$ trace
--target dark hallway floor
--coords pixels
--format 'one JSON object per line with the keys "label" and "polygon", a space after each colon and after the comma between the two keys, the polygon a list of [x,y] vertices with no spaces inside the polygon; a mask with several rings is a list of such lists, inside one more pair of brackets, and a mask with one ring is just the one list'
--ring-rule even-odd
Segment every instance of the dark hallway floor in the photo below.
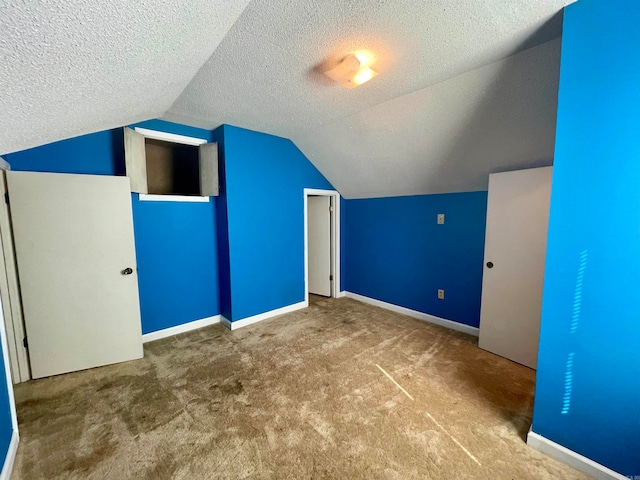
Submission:
{"label": "dark hallway floor", "polygon": [[12,479],[303,479],[308,478],[355,479],[585,479],[585,476],[529,448],[523,440],[530,423],[535,372],[477,348],[475,338],[351,300],[314,298],[309,308],[234,331],[218,325],[148,344],[142,360],[35,381],[17,386],[16,395],[21,441]]}

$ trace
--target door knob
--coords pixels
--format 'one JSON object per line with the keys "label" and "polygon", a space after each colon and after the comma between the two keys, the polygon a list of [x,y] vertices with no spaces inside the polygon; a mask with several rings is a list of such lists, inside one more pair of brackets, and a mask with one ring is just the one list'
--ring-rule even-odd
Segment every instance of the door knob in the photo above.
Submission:
{"label": "door knob", "polygon": [[493,268],[494,265],[493,262],[489,261],[489,263],[488,261],[486,265],[488,269],[489,267],[490,269]]}
{"label": "door knob", "polygon": [[121,273],[124,275],[131,275],[133,273],[133,269],[131,268],[125,268]]}

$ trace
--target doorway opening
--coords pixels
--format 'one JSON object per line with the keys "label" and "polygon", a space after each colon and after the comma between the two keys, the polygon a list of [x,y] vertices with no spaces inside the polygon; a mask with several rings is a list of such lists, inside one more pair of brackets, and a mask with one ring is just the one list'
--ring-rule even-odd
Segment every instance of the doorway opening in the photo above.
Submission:
{"label": "doorway opening", "polygon": [[339,298],[341,289],[340,274],[340,196],[337,191],[329,190],[304,189],[304,234],[305,276],[305,300],[308,305],[310,293],[327,297]]}

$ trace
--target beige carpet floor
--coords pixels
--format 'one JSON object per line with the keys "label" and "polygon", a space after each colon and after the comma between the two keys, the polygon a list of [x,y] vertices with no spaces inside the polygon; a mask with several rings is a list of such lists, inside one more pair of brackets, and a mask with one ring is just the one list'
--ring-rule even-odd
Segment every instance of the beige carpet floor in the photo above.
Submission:
{"label": "beige carpet floor", "polygon": [[531,420],[535,372],[477,348],[473,337],[343,298],[317,299],[306,309],[231,332],[220,324],[147,344],[142,360],[29,382],[15,388],[21,439],[12,479],[412,479],[583,479],[587,477],[529,448],[523,441]]}

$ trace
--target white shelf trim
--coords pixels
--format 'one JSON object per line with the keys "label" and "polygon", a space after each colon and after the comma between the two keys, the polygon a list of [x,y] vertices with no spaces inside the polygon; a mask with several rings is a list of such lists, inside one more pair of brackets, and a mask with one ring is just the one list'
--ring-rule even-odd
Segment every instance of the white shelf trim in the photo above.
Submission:
{"label": "white shelf trim", "polygon": [[139,127],[135,127],[135,131],[143,135],[144,137],[153,139],[188,145],[197,146],[208,143],[208,140],[199,138],[186,136],[158,131],[148,129]]}
{"label": "white shelf trim", "polygon": [[140,201],[170,202],[181,202],[204,203],[210,203],[210,196],[199,196],[177,195],[144,194],[140,193],[139,196]]}

